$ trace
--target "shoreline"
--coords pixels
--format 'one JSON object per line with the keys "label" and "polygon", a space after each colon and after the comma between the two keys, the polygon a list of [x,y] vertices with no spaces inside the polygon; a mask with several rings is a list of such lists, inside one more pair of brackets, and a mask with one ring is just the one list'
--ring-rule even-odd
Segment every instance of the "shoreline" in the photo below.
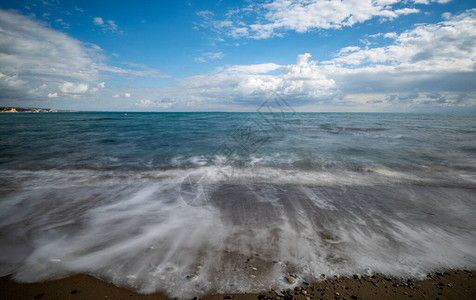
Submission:
{"label": "shoreline", "polygon": [[[206,299],[210,300],[227,299],[241,299],[245,300],[258,299],[262,300],[279,299],[289,300],[294,299],[304,300],[317,299],[403,299],[407,298],[424,299],[476,299],[476,271],[462,270],[449,270],[442,272],[437,272],[429,274],[426,280],[407,280],[380,275],[364,276],[354,275],[354,278],[327,279],[310,283],[304,282],[300,285],[290,285],[289,289],[276,291],[267,291],[260,293],[228,294],[220,293],[194,297],[193,299]],[[80,274],[50,281],[34,283],[17,283],[8,276],[0,277],[0,300],[21,299],[154,299],[165,300],[172,299],[160,292],[146,295],[137,293],[101,280],[89,275]]]}

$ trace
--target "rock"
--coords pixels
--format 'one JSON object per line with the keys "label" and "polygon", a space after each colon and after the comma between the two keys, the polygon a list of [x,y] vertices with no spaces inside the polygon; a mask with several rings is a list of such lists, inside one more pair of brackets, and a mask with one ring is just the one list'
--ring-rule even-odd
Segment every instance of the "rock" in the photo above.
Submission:
{"label": "rock", "polygon": [[355,279],[361,279],[361,275],[357,273],[358,274],[354,274],[353,277]]}
{"label": "rock", "polygon": [[336,274],[335,273],[334,278],[339,279],[341,278],[340,274]]}
{"label": "rock", "polygon": [[42,293],[35,295],[34,298],[37,299],[41,298],[45,295]]}
{"label": "rock", "polygon": [[340,295],[337,291],[335,294],[336,296],[340,296]]}
{"label": "rock", "polygon": [[192,281],[197,279],[197,275],[193,274],[188,274],[190,275],[186,275],[186,279]]}
{"label": "rock", "polygon": [[302,283],[307,286],[311,285],[308,283],[309,282],[304,281]]}
{"label": "rock", "polygon": [[74,289],[69,293],[74,294],[80,293],[79,292],[79,291],[75,289]]}
{"label": "rock", "polygon": [[250,278],[256,278],[256,276],[254,275],[250,275]]}
{"label": "rock", "polygon": [[321,274],[320,276],[322,279],[326,279],[326,275],[325,274]]}
{"label": "rock", "polygon": [[285,276],[285,280],[290,284],[294,284],[296,283],[296,279],[294,277],[290,276]]}
{"label": "rock", "polygon": [[272,262],[275,264],[280,262],[276,260],[275,260]]}
{"label": "rock", "polygon": [[297,286],[293,289],[298,292],[301,291],[301,288]]}
{"label": "rock", "polygon": [[279,297],[285,297],[285,296],[282,292],[278,291],[276,291],[276,295]]}
{"label": "rock", "polygon": [[307,291],[306,290],[302,290],[301,292],[303,295],[307,295]]}
{"label": "rock", "polygon": [[354,295],[351,295],[350,298],[353,299],[357,299],[358,297]]}
{"label": "rock", "polygon": [[408,292],[403,292],[404,295],[408,295]]}
{"label": "rock", "polygon": [[252,270],[257,271],[257,268],[256,267],[252,267]]}
{"label": "rock", "polygon": [[226,295],[225,294],[224,299],[232,299],[232,296],[228,295]]}

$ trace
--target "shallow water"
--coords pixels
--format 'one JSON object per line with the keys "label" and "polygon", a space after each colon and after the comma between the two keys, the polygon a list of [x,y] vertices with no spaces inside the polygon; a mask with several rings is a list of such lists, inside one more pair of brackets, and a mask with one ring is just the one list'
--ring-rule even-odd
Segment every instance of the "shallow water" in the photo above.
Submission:
{"label": "shallow water", "polygon": [[282,277],[291,273],[301,281],[317,280],[321,274],[381,273],[394,276],[421,277],[431,271],[444,268],[476,268],[476,138],[476,118],[468,115],[305,113],[279,115],[243,113],[107,113],[58,113],[54,114],[1,114],[0,122],[0,275],[12,274],[18,280],[30,282],[81,273],[86,273],[144,293],[163,291],[169,295],[184,298],[215,291],[228,292],[253,291],[289,285]]}

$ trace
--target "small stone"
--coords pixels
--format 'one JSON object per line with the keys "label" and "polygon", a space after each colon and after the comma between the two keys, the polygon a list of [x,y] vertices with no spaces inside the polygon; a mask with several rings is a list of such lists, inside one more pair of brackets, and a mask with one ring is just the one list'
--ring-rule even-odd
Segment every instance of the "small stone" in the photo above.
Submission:
{"label": "small stone", "polygon": [[197,279],[197,275],[193,274],[188,274],[190,275],[186,275],[186,279],[192,281]]}
{"label": "small stone", "polygon": [[307,286],[311,285],[308,283],[309,282],[304,281],[302,283]]}
{"label": "small stone", "polygon": [[335,274],[334,276],[336,279],[340,279],[341,278],[340,274]]}
{"label": "small stone", "polygon": [[301,288],[297,286],[293,289],[298,292],[301,291]]}
{"label": "small stone", "polygon": [[325,274],[321,274],[320,276],[322,279],[326,279],[326,275]]}
{"label": "small stone", "polygon": [[69,293],[74,294],[80,293],[79,292],[79,291],[75,289],[74,289]]}
{"label": "small stone", "polygon": [[403,292],[404,295],[408,295],[408,292]]}
{"label": "small stone", "polygon": [[251,276],[250,274],[250,278],[256,278],[256,276],[252,274]]}
{"label": "small stone", "polygon": [[225,295],[224,298],[225,299],[231,299],[233,298],[229,295]]}
{"label": "small stone", "polygon": [[350,298],[353,299],[357,299],[358,297],[354,295],[351,295]]}
{"label": "small stone", "polygon": [[340,296],[340,295],[337,291],[335,294],[336,296]]}
{"label": "small stone", "polygon": [[294,277],[290,276],[285,276],[286,281],[290,284],[294,284],[296,283],[296,279]]}
{"label": "small stone", "polygon": [[252,267],[252,270],[257,271],[257,268],[256,267]]}
{"label": "small stone", "polygon": [[307,291],[306,290],[302,290],[301,292],[303,295],[307,295]]}
{"label": "small stone", "polygon": [[355,279],[361,279],[361,275],[357,273],[358,274],[354,274],[353,277]]}
{"label": "small stone", "polygon": [[285,297],[285,296],[282,292],[278,291],[276,291],[276,295],[279,297]]}
{"label": "small stone", "polygon": [[276,260],[275,260],[272,262],[275,264],[280,262]]}
{"label": "small stone", "polygon": [[37,299],[41,298],[45,295],[42,293],[35,295],[34,298]]}

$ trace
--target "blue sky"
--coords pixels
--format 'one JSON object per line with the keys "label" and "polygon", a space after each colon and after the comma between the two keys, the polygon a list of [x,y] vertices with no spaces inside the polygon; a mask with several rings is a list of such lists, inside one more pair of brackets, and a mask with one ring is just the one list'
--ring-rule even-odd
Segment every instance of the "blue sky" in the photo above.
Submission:
{"label": "blue sky", "polygon": [[49,107],[61,109],[127,111],[253,111],[274,92],[279,93],[296,111],[383,111],[476,112],[476,9],[472,1],[424,0],[401,1],[395,0],[333,0],[201,1],[64,1],[58,0],[2,1],[0,8],[0,106]]}

